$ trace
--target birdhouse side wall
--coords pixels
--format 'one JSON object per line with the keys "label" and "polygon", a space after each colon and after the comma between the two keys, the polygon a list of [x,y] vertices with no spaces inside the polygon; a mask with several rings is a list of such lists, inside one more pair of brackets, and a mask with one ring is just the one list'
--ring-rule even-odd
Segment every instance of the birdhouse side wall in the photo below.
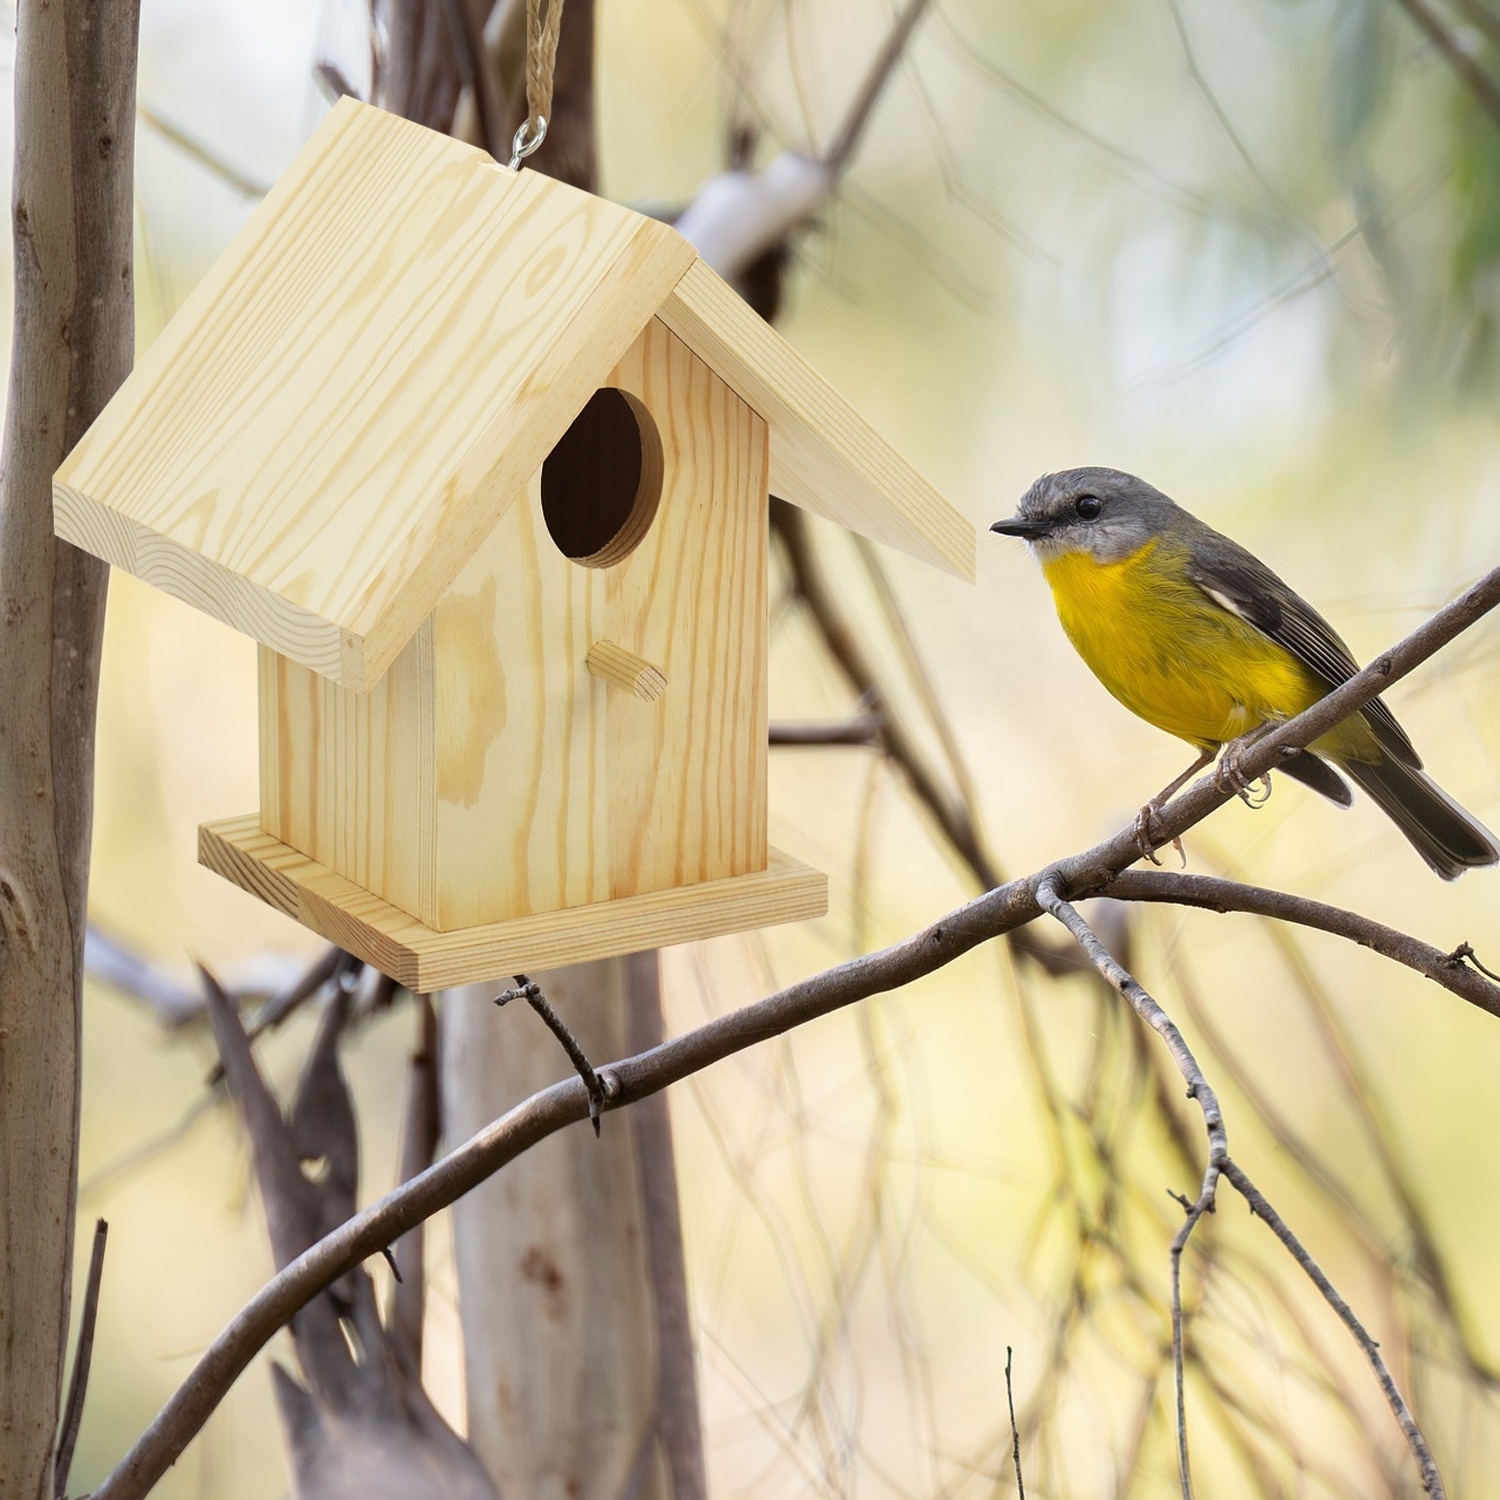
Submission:
{"label": "birdhouse side wall", "polygon": [[433,622],[430,616],[373,690],[365,694],[344,687],[263,646],[259,651],[261,829],[432,926],[437,917],[435,870],[436,778],[434,748]]}
{"label": "birdhouse side wall", "polygon": [[[653,421],[661,443],[662,487],[656,516],[640,545],[611,567],[591,567],[568,559],[553,541],[542,514],[540,473],[471,560],[435,610],[433,646],[437,712],[437,927],[444,930],[679,887],[766,869],[767,427],[760,417],[659,321],[653,320],[605,382],[635,398]],[[586,657],[598,642],[611,642],[660,670],[667,682],[661,697],[649,702],[587,670]]]}

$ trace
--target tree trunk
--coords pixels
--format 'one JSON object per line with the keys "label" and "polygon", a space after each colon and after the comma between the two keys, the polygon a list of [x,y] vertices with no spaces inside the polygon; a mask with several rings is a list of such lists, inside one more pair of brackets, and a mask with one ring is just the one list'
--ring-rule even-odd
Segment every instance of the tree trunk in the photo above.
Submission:
{"label": "tree trunk", "polygon": [[82,957],[91,823],[94,728],[107,567],[52,535],[51,474],[130,369],[133,354],[132,195],[137,8],[133,0],[22,0],[17,19],[15,176],[13,202],[15,309],[11,378],[0,471],[0,976],[0,1495],[51,1500],[53,1447],[65,1350],[76,1179]]}
{"label": "tree trunk", "polygon": [[[699,1500],[706,1494],[666,1097],[657,1096],[604,1119],[599,1141],[585,1125],[552,1137],[454,1206],[454,1225],[467,1374],[469,1438],[502,1493],[537,1500]],[[567,1070],[565,1055],[540,1019],[518,1002],[501,1014],[489,1002],[498,986],[472,986],[446,995],[443,1028],[448,1139],[460,1140]],[[657,957],[651,954],[578,965],[534,977],[592,1059],[602,1062],[649,1046],[661,1036]]]}

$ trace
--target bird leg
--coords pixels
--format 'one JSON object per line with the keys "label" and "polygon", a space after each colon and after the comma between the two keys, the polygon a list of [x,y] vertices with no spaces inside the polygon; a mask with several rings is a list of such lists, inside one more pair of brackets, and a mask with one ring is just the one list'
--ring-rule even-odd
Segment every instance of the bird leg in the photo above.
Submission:
{"label": "bird leg", "polygon": [[[1159,867],[1162,862],[1156,857],[1155,848],[1162,841],[1160,830],[1153,831],[1152,824],[1159,824],[1159,815],[1166,802],[1200,770],[1214,758],[1216,747],[1209,747],[1202,750],[1198,757],[1189,767],[1154,796],[1138,812],[1133,823],[1136,845],[1142,856]],[[1186,864],[1180,838],[1173,837],[1171,843]]]}
{"label": "bird leg", "polygon": [[1248,750],[1276,726],[1274,722],[1266,721],[1232,741],[1225,749],[1214,774],[1214,785],[1220,792],[1232,792],[1254,810],[1265,805],[1271,793],[1271,783],[1269,771],[1258,778],[1259,793],[1252,792],[1251,787],[1256,784],[1247,779],[1241,769],[1241,761]]}

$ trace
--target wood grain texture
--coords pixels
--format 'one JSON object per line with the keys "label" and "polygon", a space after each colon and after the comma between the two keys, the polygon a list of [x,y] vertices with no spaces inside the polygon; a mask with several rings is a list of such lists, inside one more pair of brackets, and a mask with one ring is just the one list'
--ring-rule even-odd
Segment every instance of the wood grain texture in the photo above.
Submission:
{"label": "wood grain texture", "polygon": [[60,534],[352,688],[371,688],[694,258],[691,248],[668,227],[530,172],[508,173],[476,149],[346,98],[335,108],[58,471],[55,521]]}
{"label": "wood grain texture", "polygon": [[585,658],[585,664],[590,673],[646,702],[655,702],[666,692],[667,681],[660,669],[612,641],[597,641],[589,649]]}
{"label": "wood grain texture", "polygon": [[348,689],[261,645],[259,652],[261,826],[268,833],[426,921],[437,920],[435,702],[432,617],[428,618],[375,688],[367,694]]}
{"label": "wood grain texture", "polygon": [[715,369],[772,428],[770,487],[775,494],[860,534],[889,545],[969,582],[975,576],[975,528],[900,456],[804,360],[742,301],[701,259],[678,281],[658,312],[659,318]]}
{"label": "wood grain texture", "polygon": [[[761,870],[766,860],[766,431],[764,423],[666,328],[654,321],[606,380],[635,399],[656,427],[663,456],[662,489],[655,520],[641,543],[622,561],[604,570],[571,563],[554,545],[543,522],[538,481],[512,506],[439,604],[436,612],[439,926],[445,930]],[[588,672],[589,646],[604,638],[657,667],[672,687],[657,703],[623,694]]]}
{"label": "wood grain texture", "polygon": [[[438,930],[450,930],[762,870],[766,860],[766,425],[665,327],[653,321],[607,378],[638,406],[661,453],[661,492],[650,529],[625,559],[603,570],[568,560],[554,543],[542,518],[539,474],[508,511],[374,691],[361,695],[262,647],[261,817],[264,831]],[[617,686],[595,674],[587,656],[602,641],[612,647]]]}
{"label": "wood grain texture", "polygon": [[438,932],[263,832],[255,815],[200,826],[199,862],[407,986],[423,992],[557,965],[622,954],[823,915],[827,909],[827,877],[772,848],[766,869],[757,873],[447,933]]}

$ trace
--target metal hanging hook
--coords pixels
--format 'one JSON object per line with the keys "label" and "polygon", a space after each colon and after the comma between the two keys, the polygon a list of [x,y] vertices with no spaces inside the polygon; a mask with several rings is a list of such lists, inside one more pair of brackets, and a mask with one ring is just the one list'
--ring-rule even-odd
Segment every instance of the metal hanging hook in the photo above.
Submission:
{"label": "metal hanging hook", "polygon": [[532,154],[542,145],[547,133],[547,120],[545,116],[535,115],[524,120],[513,135],[512,152],[507,168],[512,171],[518,170],[521,162]]}

